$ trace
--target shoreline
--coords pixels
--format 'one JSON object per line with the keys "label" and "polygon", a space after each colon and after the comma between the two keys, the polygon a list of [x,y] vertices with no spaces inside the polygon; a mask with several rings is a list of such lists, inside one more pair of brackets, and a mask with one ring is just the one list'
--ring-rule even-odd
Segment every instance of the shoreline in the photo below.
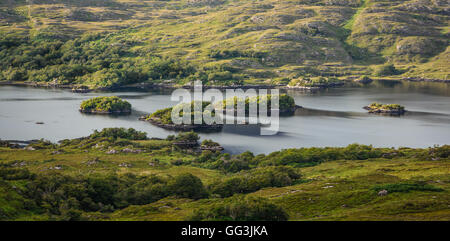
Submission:
{"label": "shoreline", "polygon": [[141,121],[148,122],[151,124],[156,126],[167,130],[182,131],[188,131],[209,132],[218,132],[222,131],[223,125],[218,124],[210,125],[192,125],[194,124],[189,125],[183,124],[184,125],[168,124],[164,124],[154,119],[150,118],[151,119],[146,119],[140,116],[139,120]]}
{"label": "shoreline", "polygon": [[[159,83],[144,83],[146,82],[125,85],[117,87],[105,87],[90,89],[81,87],[78,85],[70,85],[54,84],[34,82],[22,82],[0,81],[0,86],[32,87],[33,88],[42,88],[63,89],[70,90],[75,93],[105,92],[113,92],[131,88],[135,88],[144,90],[149,89],[175,89],[179,88],[188,89],[193,89],[193,85],[178,85]],[[326,86],[315,86],[311,87],[299,86],[277,85],[261,85],[255,84],[226,86],[218,85],[203,86],[203,89],[252,89],[270,89],[274,88],[290,90],[319,90],[323,89],[343,86],[348,82],[355,82],[351,79],[345,79],[343,84]],[[396,81],[405,81],[417,83],[423,82],[426,83],[445,83],[449,84],[450,80],[440,79],[431,79],[415,77],[407,77],[405,78],[397,78],[393,79],[387,78],[378,78],[373,80]]]}
{"label": "shoreline", "polygon": [[408,111],[406,110],[401,110],[397,109],[389,110],[379,108],[377,109],[373,109],[368,106],[364,106],[363,109],[367,110],[369,114],[379,114],[396,115],[403,115]]}
{"label": "shoreline", "polygon": [[85,114],[90,114],[107,115],[127,115],[131,114],[132,111],[131,110],[129,111],[91,111],[79,109],[79,112]]}

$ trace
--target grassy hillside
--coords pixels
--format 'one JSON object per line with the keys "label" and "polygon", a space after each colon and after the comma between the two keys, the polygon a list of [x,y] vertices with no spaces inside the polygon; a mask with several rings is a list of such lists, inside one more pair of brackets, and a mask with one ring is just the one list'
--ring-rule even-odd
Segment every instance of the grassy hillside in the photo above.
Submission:
{"label": "grassy hillside", "polygon": [[382,74],[386,76],[448,79],[449,51],[449,8],[446,0],[385,1],[373,0],[291,0],[284,1],[264,0],[259,1],[245,0],[240,1],[220,0],[139,1],[135,0],[33,0],[29,5],[24,1],[1,1],[0,6],[0,39],[1,79],[12,81],[26,80],[59,84],[82,84],[94,87],[107,87],[139,82],[163,82],[184,84],[198,78],[210,84],[239,84],[246,83],[269,84],[287,84],[291,79],[306,75],[317,76],[343,76],[376,75],[377,69],[386,64],[394,64],[398,71]]}
{"label": "grassy hillside", "polygon": [[67,140],[54,144],[43,141],[32,144],[25,149],[0,147],[0,220],[286,220],[450,220],[450,178],[449,146],[421,149],[399,148],[376,148],[356,144],[343,148],[305,148],[284,150],[265,155],[255,155],[249,152],[234,155],[215,153],[208,151],[198,152],[191,148],[184,148],[177,145],[184,136],[170,137],[164,140],[148,139],[144,134],[133,130],[107,129],[82,139]]}

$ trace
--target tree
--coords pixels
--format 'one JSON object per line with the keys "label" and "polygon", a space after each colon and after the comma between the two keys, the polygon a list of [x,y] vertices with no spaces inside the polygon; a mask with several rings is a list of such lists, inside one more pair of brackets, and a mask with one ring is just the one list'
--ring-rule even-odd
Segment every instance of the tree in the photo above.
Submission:
{"label": "tree", "polygon": [[379,67],[375,70],[375,75],[378,76],[383,76],[396,75],[401,73],[395,68],[395,66],[393,64],[386,64]]}
{"label": "tree", "polygon": [[170,193],[176,195],[177,197],[184,198],[199,199],[207,197],[208,195],[204,186],[201,180],[197,177],[189,173],[185,173],[187,174],[182,174],[176,177],[168,183],[169,187],[168,188]]}
{"label": "tree", "polygon": [[280,207],[272,203],[268,199],[257,197],[246,197],[238,196],[236,197],[230,198],[223,202],[213,205],[206,209],[196,210],[189,220],[196,221],[202,221],[206,220],[219,221],[287,221],[289,217],[287,213]]}

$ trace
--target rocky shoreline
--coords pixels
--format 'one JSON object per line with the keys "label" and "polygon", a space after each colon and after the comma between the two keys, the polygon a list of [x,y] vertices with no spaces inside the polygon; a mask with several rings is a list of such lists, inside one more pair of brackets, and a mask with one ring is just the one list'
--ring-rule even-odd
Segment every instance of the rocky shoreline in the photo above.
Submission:
{"label": "rocky shoreline", "polygon": [[310,86],[301,86],[303,85],[290,86],[288,85],[283,88],[289,89],[300,90],[308,90],[312,91],[315,90],[319,90],[329,88],[339,87],[345,85],[345,82],[341,82],[337,83],[321,84],[317,84]]}
{"label": "rocky shoreline", "polygon": [[189,131],[210,132],[220,132],[224,126],[220,124],[209,125],[203,124],[199,125],[189,124],[191,125],[185,124],[180,125],[172,124],[165,124],[160,122],[158,118],[152,118],[148,119],[144,116],[143,116],[139,118],[139,120],[149,122],[154,125],[168,130],[183,131]]}
{"label": "rocky shoreline", "polygon": [[368,110],[368,113],[377,114],[382,114],[397,115],[401,115],[405,114],[406,110],[402,109],[396,109],[388,110],[379,108],[377,109],[370,108],[369,106],[364,106],[363,109]]}
{"label": "rocky shoreline", "polygon": [[126,115],[131,114],[131,110],[121,111],[99,111],[85,110],[79,109],[80,112],[84,114],[91,114],[108,115]]}
{"label": "rocky shoreline", "polygon": [[[74,85],[67,85],[50,83],[28,82],[22,82],[0,81],[0,86],[15,86],[22,87],[45,88],[50,88],[69,89],[75,93],[103,92],[120,90],[129,88],[146,89],[174,89],[178,88],[193,89],[193,85],[182,85],[184,86],[170,84],[158,83],[140,83],[125,85],[117,87],[108,87],[94,88],[92,89],[84,86]],[[318,90],[326,88],[344,86],[345,82],[340,83],[335,83],[322,86],[299,86],[277,85],[237,85],[227,86],[217,85],[203,86],[203,89],[248,89],[252,88],[257,89],[269,89],[274,88],[300,90]],[[404,77],[406,78],[390,79],[379,79],[382,80],[400,81],[421,82],[450,83],[450,79],[433,79],[417,77]],[[352,78],[346,81],[354,81]]]}

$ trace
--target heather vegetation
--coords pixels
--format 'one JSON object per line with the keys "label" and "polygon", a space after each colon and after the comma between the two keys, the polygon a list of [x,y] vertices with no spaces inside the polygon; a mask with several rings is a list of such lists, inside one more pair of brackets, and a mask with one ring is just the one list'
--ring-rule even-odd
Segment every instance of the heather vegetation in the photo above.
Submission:
{"label": "heather vegetation", "polygon": [[[260,87],[275,86],[304,89],[314,89],[341,86],[348,80],[369,84],[373,79],[384,80],[409,78],[449,80],[449,8],[446,0],[408,0],[396,1],[374,0],[239,0],[164,0],[159,1],[139,0],[21,0],[17,1],[0,1],[0,84],[37,85],[70,88],[75,91],[112,90],[123,87],[192,87],[193,82],[199,80],[207,87],[235,87],[243,85]],[[201,102],[200,111],[194,108],[195,101],[156,111],[140,119],[164,128],[181,132],[160,139],[131,128],[108,128],[93,131],[89,136],[52,142],[43,139],[24,142],[0,140],[0,220],[164,220],[231,221],[340,220],[450,220],[450,145],[425,148],[393,148],[354,144],[343,147],[304,147],[284,149],[267,154],[247,152],[231,154],[213,139],[202,139],[195,131],[221,131],[223,124],[207,125],[204,117],[201,124],[175,125],[171,117],[174,111],[195,123],[195,116],[220,116],[215,107],[238,107],[238,97],[215,103]],[[80,103],[80,112],[103,114],[131,114],[132,104],[115,96],[93,98]],[[372,113],[405,114],[405,107],[398,104],[373,103],[363,108]],[[274,96],[246,97],[243,101],[246,115],[254,105],[266,104],[270,113]],[[290,95],[281,94],[279,100],[279,113],[293,115],[298,106]]]}
{"label": "heather vegetation", "polygon": [[[146,134],[130,129],[110,128],[95,132],[88,137],[52,143],[45,141],[34,143],[34,149],[22,149],[16,146],[0,146],[0,219],[5,220],[235,220],[240,221],[263,220],[400,220],[448,220],[449,183],[448,176],[449,146],[436,147],[424,149],[398,148],[377,148],[356,144],[343,148],[304,148],[283,150],[266,155],[255,155],[249,152],[234,155],[206,150],[198,153],[193,146],[178,148],[181,141],[198,142],[200,137],[193,132],[184,133],[164,139],[148,138]],[[213,145],[214,141],[206,140],[203,144]]]}
{"label": "heather vegetation", "polygon": [[302,77],[336,77],[343,78],[365,75],[396,78],[411,77],[448,79],[448,7],[445,1],[384,1],[380,0],[350,1],[280,1],[266,0],[257,2],[250,0],[236,2],[230,1],[123,1],[119,0],[61,1],[35,1],[30,5],[23,1],[0,3],[0,75],[2,81],[18,82],[29,81],[37,83],[55,85],[82,85],[91,88],[110,88],[137,83],[169,83],[173,85],[183,85],[195,80],[202,80],[206,85],[277,84],[287,84],[290,80]]}

